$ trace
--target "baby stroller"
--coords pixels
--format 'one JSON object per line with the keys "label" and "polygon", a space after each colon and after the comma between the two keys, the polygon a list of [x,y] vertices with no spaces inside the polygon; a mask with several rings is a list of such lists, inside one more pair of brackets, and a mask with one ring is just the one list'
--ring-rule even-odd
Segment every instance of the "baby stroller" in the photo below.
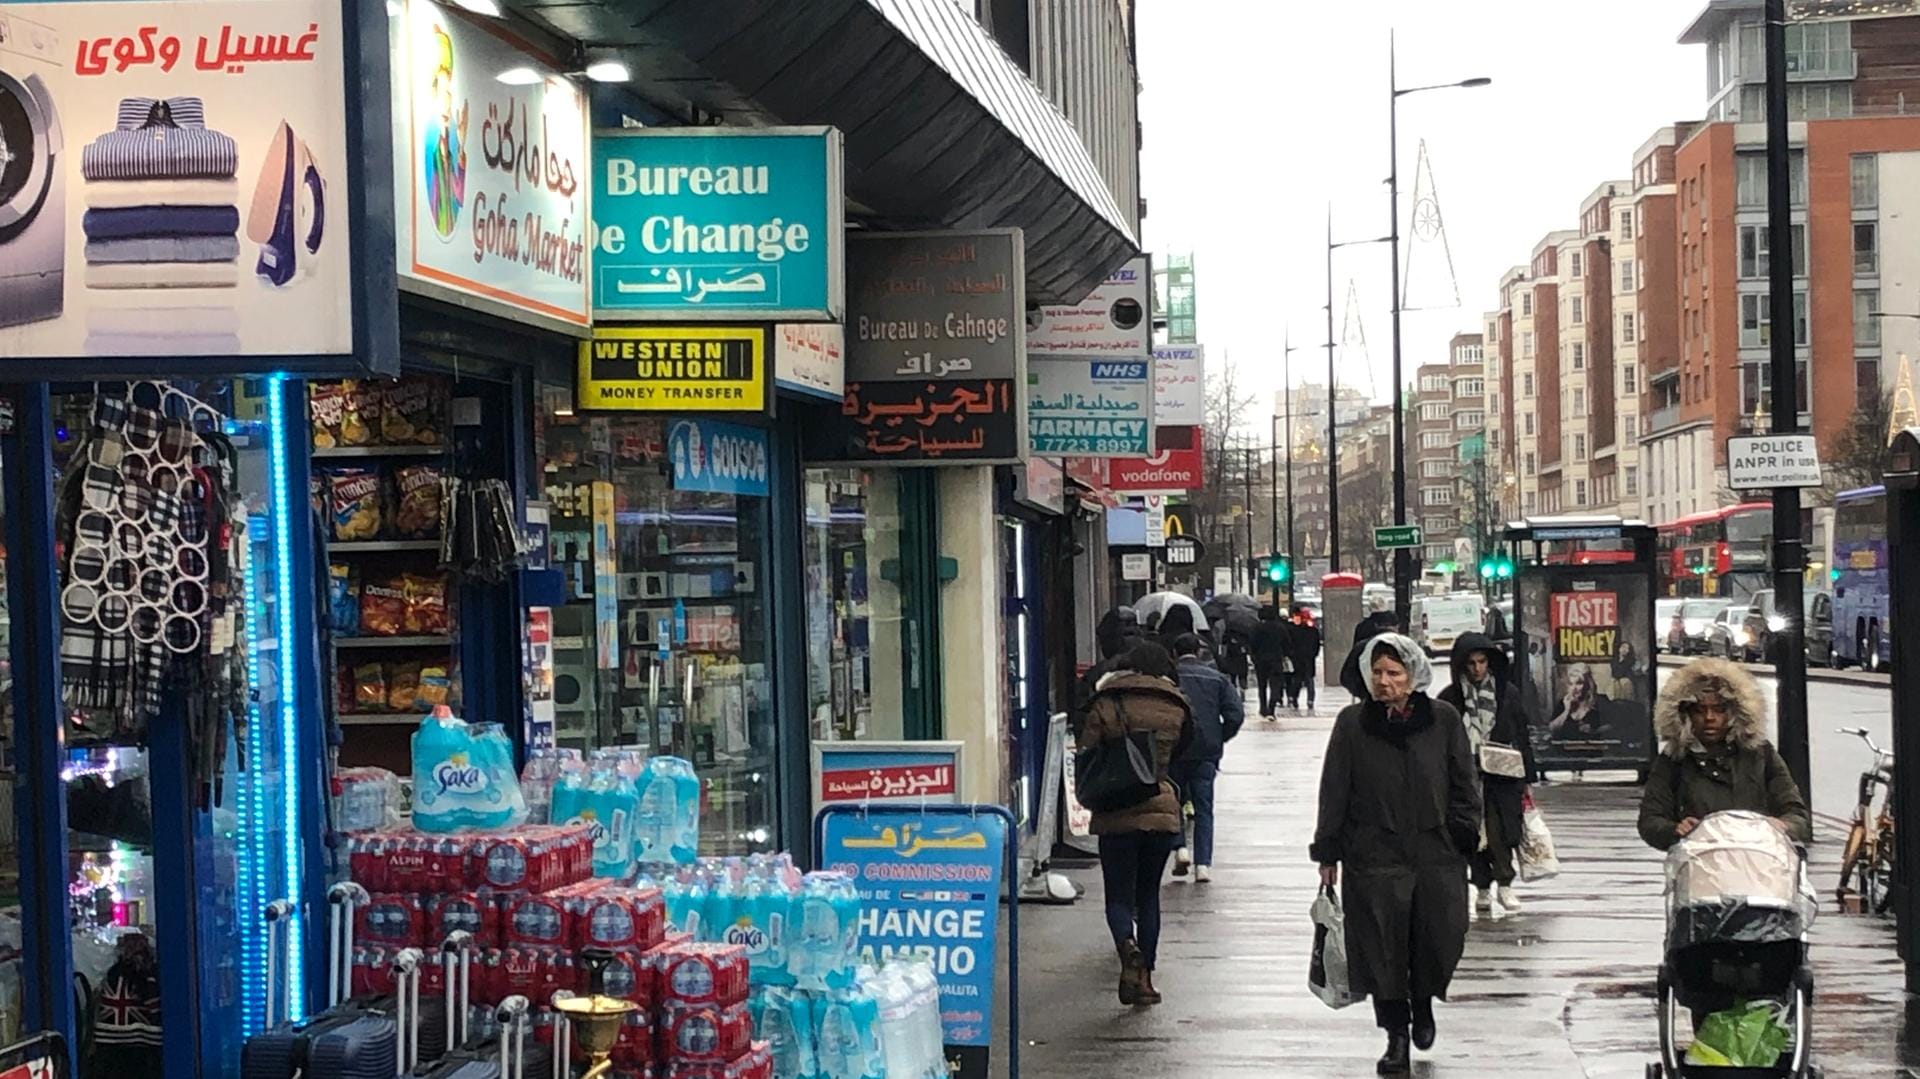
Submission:
{"label": "baby stroller", "polygon": [[[1657,985],[1661,1062],[1647,1065],[1647,1079],[1820,1079],[1821,1071],[1810,1062],[1812,971],[1807,962],[1806,936],[1818,907],[1797,846],[1762,814],[1736,811],[1711,814],[1669,851],[1666,864],[1666,942]],[[1747,1046],[1748,1055],[1777,1056],[1769,1066],[1743,1067],[1693,1062],[1676,1042],[1676,1017],[1681,1006],[1692,1011],[1696,1032],[1724,1017],[1710,1015],[1746,1002],[1762,1002],[1776,1017],[1742,1029],[1756,1035]],[[1778,1026],[1785,1026],[1785,1045],[1780,1044]],[[1773,1041],[1762,1036],[1770,1026]]]}

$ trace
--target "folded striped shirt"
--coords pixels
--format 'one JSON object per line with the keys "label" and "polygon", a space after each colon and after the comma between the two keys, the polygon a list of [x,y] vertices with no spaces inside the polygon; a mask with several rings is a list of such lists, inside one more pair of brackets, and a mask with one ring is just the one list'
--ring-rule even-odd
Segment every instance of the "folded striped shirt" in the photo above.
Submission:
{"label": "folded striped shirt", "polygon": [[187,179],[171,180],[105,181],[88,184],[85,189],[85,201],[88,209],[115,209],[144,207],[219,206],[237,206],[240,191],[234,179]]}
{"label": "folded striped shirt", "polygon": [[182,263],[204,263],[227,262],[237,259],[239,250],[237,237],[230,235],[157,236],[87,241],[84,249],[85,259],[90,264],[177,262]]}
{"label": "folded striped shirt", "polygon": [[85,354],[95,356],[194,356],[235,355],[241,351],[240,339],[234,334],[212,333],[197,334],[181,333],[89,333],[82,348]]}
{"label": "folded striped shirt", "polygon": [[124,263],[120,264],[87,264],[84,273],[85,287],[92,289],[149,289],[234,288],[238,282],[238,267],[231,263]]}
{"label": "folded striped shirt", "polygon": [[237,167],[237,147],[232,137],[205,127],[204,106],[198,98],[177,97],[168,99],[128,98],[120,102],[115,130],[100,135],[82,149],[81,170],[86,181],[111,180],[214,178],[234,177]]}
{"label": "folded striped shirt", "polygon": [[96,307],[86,313],[88,335],[120,336],[181,333],[230,335],[239,333],[239,316],[232,307],[215,307],[173,304],[157,299],[155,306],[115,307]]}
{"label": "folded striped shirt", "polygon": [[234,206],[152,206],[115,209],[88,209],[82,217],[83,231],[89,241],[141,237],[206,236],[234,236],[239,227],[239,212]]}

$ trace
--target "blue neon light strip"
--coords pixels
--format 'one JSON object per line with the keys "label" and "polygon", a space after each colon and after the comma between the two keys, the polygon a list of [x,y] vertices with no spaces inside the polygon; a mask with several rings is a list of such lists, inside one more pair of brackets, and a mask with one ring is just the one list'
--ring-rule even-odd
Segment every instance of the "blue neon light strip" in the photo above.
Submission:
{"label": "blue neon light strip", "polygon": [[[283,873],[276,894],[295,900],[285,932],[288,951],[280,998],[288,1001],[287,1017],[298,1022],[305,1015],[304,982],[304,924],[300,815],[302,762],[295,759],[298,743],[298,665],[293,661],[298,647],[293,620],[294,598],[287,568],[293,564],[293,520],[298,507],[304,520],[307,493],[293,491],[288,466],[288,431],[283,399],[287,380],[282,373],[267,378],[267,412],[270,452],[271,516],[278,652],[280,657],[279,746],[282,833],[280,840]],[[264,854],[267,845],[256,848]]]}
{"label": "blue neon light strip", "polygon": [[[238,809],[246,847],[239,860],[239,898],[237,916],[242,920],[241,1007],[241,1037],[249,1036],[265,1025],[265,968],[268,943],[260,915],[268,901],[266,851],[270,832],[263,797],[267,782],[265,730],[259,702],[260,676],[259,651],[247,642],[248,724],[253,744],[246,763],[246,774],[237,785]],[[265,625],[266,613],[254,558],[256,536],[249,535],[240,568],[242,593],[247,605],[245,622],[246,636],[253,639]],[[239,433],[239,424],[227,423],[229,435]]]}

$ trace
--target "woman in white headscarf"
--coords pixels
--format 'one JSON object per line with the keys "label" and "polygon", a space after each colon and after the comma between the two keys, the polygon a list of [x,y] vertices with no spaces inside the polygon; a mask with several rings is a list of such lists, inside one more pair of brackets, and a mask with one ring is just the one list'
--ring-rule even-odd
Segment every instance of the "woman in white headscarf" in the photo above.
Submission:
{"label": "woman in white headscarf", "polygon": [[1339,885],[1346,917],[1346,943],[1352,991],[1372,997],[1376,1021],[1388,1034],[1387,1049],[1376,1068],[1384,1076],[1410,1070],[1409,1045],[1429,1050],[1436,1036],[1433,999],[1444,999],[1467,933],[1467,855],[1478,847],[1481,815],[1479,778],[1460,714],[1450,705],[1427,697],[1433,671],[1423,649],[1403,634],[1383,634],[1364,645],[1365,684],[1347,686],[1367,699],[1342,710],[1331,733],[1321,778],[1318,821],[1311,849],[1324,887]]}

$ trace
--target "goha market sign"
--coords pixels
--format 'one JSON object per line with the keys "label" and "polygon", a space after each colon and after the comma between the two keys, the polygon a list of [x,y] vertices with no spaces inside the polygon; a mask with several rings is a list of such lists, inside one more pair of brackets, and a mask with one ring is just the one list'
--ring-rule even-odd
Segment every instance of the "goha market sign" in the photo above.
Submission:
{"label": "goha market sign", "polygon": [[844,309],[844,225],[841,132],[829,127],[747,129],[690,127],[596,131],[592,147],[594,184],[593,305],[596,320],[839,321]]}

